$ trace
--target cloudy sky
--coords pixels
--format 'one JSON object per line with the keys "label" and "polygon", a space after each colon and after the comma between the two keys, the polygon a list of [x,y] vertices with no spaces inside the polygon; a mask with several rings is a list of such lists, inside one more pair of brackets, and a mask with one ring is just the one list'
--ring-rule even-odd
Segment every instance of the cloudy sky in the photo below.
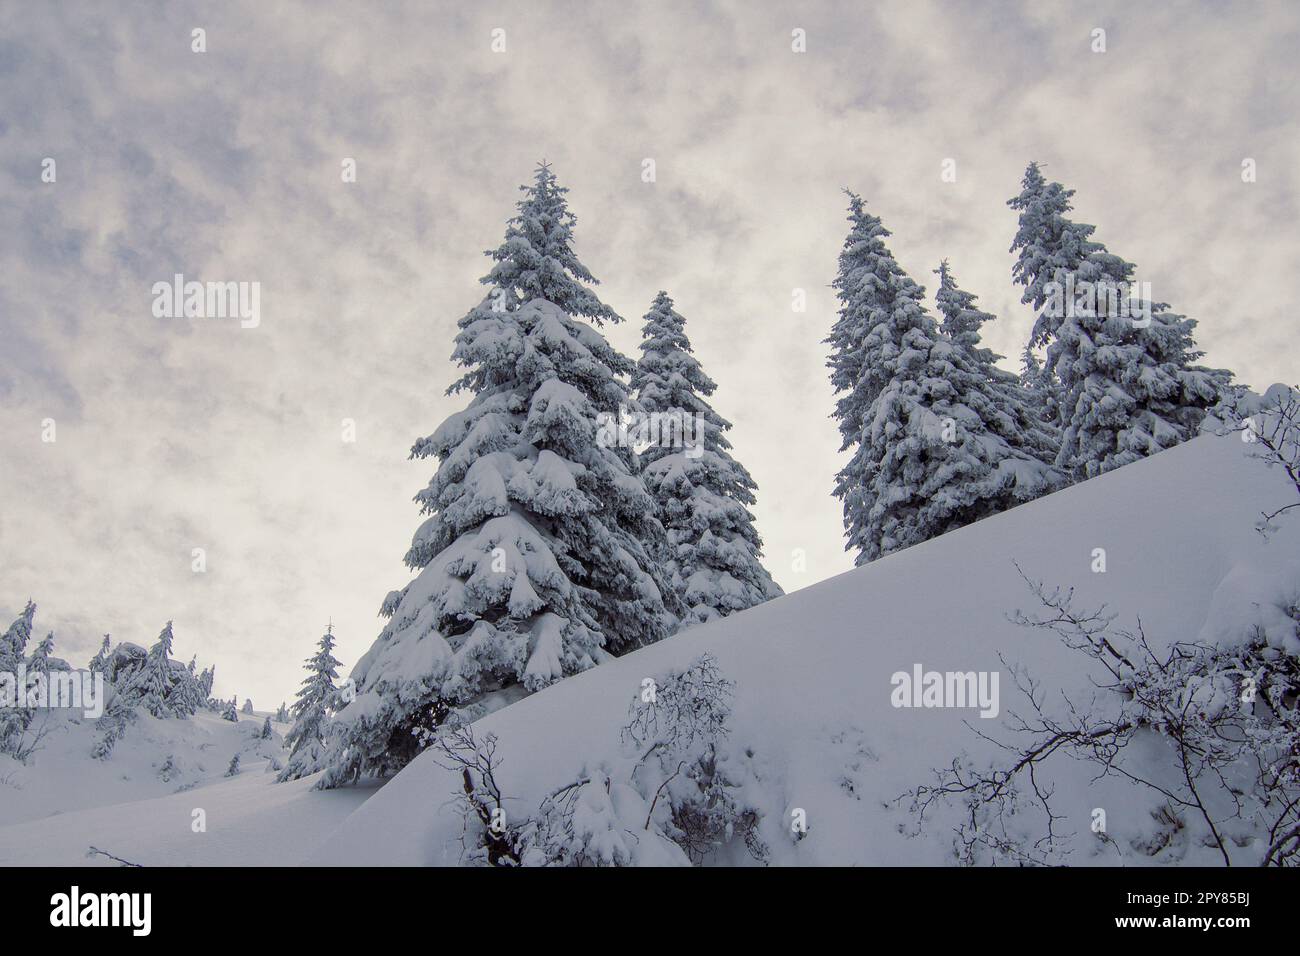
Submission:
{"label": "cloudy sky", "polygon": [[[391,3],[33,4],[5,1],[0,9],[0,616],[11,619],[30,595],[63,656],[80,666],[104,633],[146,645],[173,618],[178,656],[218,664],[217,691],[269,707],[292,697],[314,642],[331,618],[348,668],[378,634],[380,600],[410,577],[400,560],[419,519],[411,498],[432,472],[406,453],[465,400],[445,398],[453,325],[482,294],[477,282],[536,160],[547,159],[571,191],[579,254],[602,282],[599,295],[630,320],[608,334],[634,355],[641,317],[659,288],[672,293],[734,430],[736,453],[760,483],[758,519],[772,573],[790,591],[851,568],[831,479],[840,462],[821,342],[835,314],[830,283],[846,228],[842,186],[859,191],[891,230],[898,261],[929,289],[940,257],[998,318],[985,337],[1001,353],[1017,355],[1031,319],[1009,277],[1015,216],[1005,207],[1030,159],[1076,190],[1076,212],[1174,308],[1197,319],[1206,359],[1254,386],[1297,379],[1293,268],[1300,257],[1300,148],[1295,126],[1300,85],[1300,8],[1293,4],[963,3]],[[154,317],[152,286],[179,273],[192,280],[260,282],[260,323]],[[793,289],[806,289],[807,311],[792,310]],[[344,159],[356,160],[356,183],[342,182]],[[1257,182],[1241,181],[1245,158],[1255,160]],[[943,160],[955,159],[956,182],[941,180]],[[206,31],[206,53],[192,51],[194,29]],[[356,421],[356,442],[343,441],[342,420]],[[806,53],[792,50],[793,30],[805,30]],[[206,572],[193,573],[194,548],[206,553]],[[656,181],[642,182],[644,159],[655,160]]]}

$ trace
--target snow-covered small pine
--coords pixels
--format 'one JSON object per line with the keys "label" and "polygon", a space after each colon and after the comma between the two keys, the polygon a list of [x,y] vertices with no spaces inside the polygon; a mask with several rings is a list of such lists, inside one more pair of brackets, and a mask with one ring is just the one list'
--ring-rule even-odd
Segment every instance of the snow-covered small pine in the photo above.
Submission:
{"label": "snow-covered small pine", "polygon": [[199,690],[202,698],[211,702],[212,691],[215,678],[215,665],[211,665],[202,671],[199,678]]}
{"label": "snow-covered small pine", "polygon": [[235,753],[232,758],[225,773],[225,777],[232,777],[239,774],[241,772],[240,763],[240,753]]}
{"label": "snow-covered small pine", "polygon": [[31,636],[36,605],[29,600],[21,614],[11,624],[0,638],[0,668],[11,673],[17,672],[18,664],[24,659],[26,646]]}
{"label": "snow-covered small pine", "polygon": [[1079,481],[1146,457],[1194,437],[1207,410],[1216,404],[1231,378],[1227,371],[1194,365],[1201,356],[1192,337],[1195,321],[1169,311],[1167,303],[1150,301],[1133,282],[1136,267],[1091,238],[1095,227],[1068,219],[1073,191],[1046,180],[1036,162],[1027,168],[1020,193],[1007,203],[1021,215],[1012,250],[1019,252],[1012,277],[1026,287],[1021,300],[1039,310],[1029,344],[1033,348],[1046,345],[1045,377],[1060,381],[1058,420],[1062,435],[1057,465]]}
{"label": "snow-covered small pine", "polygon": [[694,355],[684,322],[668,293],[660,290],[644,319],[642,353],[631,381],[640,407],[639,438],[649,443],[639,452],[644,480],[655,501],[667,538],[663,562],[674,590],[686,609],[680,626],[706,622],[758,604],[783,593],[761,562],[761,541],[747,506],[754,505],[756,484],[747,470],[732,457],[726,433],[732,426],[705,401],[717,388]]}
{"label": "snow-covered small pine", "polygon": [[30,677],[40,673],[48,677],[50,669],[50,662],[55,642],[53,631],[49,632],[46,637],[39,642],[27,662],[27,670]]}
{"label": "snow-covered small pine", "polygon": [[168,621],[155,644],[150,649],[143,667],[124,690],[124,698],[142,707],[155,717],[187,716],[193,713],[192,702],[180,686],[182,680],[173,666],[171,651],[173,640],[172,622]]}
{"label": "snow-covered small pine", "polygon": [[241,709],[241,713],[248,715],[252,715],[254,712],[254,708],[251,699],[246,698],[246,699]]}
{"label": "snow-covered small pine", "polygon": [[[31,636],[36,605],[29,600],[23,611],[0,637],[0,672],[17,675],[24,660],[24,653]],[[0,753],[11,753],[17,749],[19,739],[30,725],[36,713],[31,708],[17,706],[0,708]]]}
{"label": "snow-covered small pine", "polygon": [[88,664],[88,670],[92,673],[102,672],[110,655],[110,636],[105,634],[101,645],[98,651]]}
{"label": "snow-covered small pine", "polygon": [[286,703],[282,702],[275,714],[275,721],[279,723],[288,723],[290,719],[289,711]]}
{"label": "snow-covered small pine", "polygon": [[336,685],[339,662],[332,654],[335,644],[330,624],[318,643],[318,651],[304,662],[309,675],[303,681],[292,709],[294,725],[285,737],[285,744],[291,755],[277,778],[278,783],[297,779],[320,770],[326,750],[327,727],[331,713],[339,704]]}
{"label": "snow-covered small pine", "polygon": [[235,699],[233,698],[229,701],[225,702],[225,708],[222,715],[225,720],[232,722],[238,722],[239,720]]}

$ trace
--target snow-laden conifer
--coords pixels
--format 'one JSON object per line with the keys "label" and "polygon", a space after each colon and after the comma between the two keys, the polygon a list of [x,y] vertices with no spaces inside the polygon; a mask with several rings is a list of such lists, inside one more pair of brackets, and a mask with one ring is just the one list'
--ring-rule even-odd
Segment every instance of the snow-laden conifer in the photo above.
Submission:
{"label": "snow-laden conifer", "polygon": [[923,306],[924,291],[899,266],[883,241],[890,234],[857,196],[850,193],[849,219],[851,227],[842,251],[835,285],[842,307],[830,334],[832,383],[842,393],[835,412],[850,459],[837,476],[835,494],[842,499],[849,549],[856,550],[859,565],[991,515],[1059,487],[1061,475],[1037,457],[978,362],[942,332]]}
{"label": "snow-laden conifer", "polygon": [[520,202],[484,283],[493,288],[460,322],[452,358],[467,370],[451,390],[472,393],[469,406],[413,445],[412,458],[438,460],[437,472],[417,498],[427,518],[416,532],[405,561],[418,575],[384,601],[381,611],[390,621],[354,670],[357,698],[336,717],[340,732],[325,785],[398,769],[423,746],[417,732],[433,729],[454,709],[479,711],[667,635],[676,622],[664,598],[673,601],[654,558],[664,537],[630,448],[598,440],[598,422],[630,404],[625,378],[635,365],[577,316],[615,320],[618,316],[586,287],[592,276],[571,252],[573,217],[549,167],[541,166]]}
{"label": "snow-laden conifer", "polygon": [[294,723],[285,738],[285,745],[290,751],[289,759],[276,779],[280,782],[297,779],[321,769],[323,757],[326,751],[327,728],[331,713],[339,707],[337,684],[339,662],[332,654],[335,644],[331,625],[320,639],[316,653],[304,662],[309,675],[304,680],[291,709]]}
{"label": "snow-laden conifer", "polygon": [[1133,283],[1135,267],[1092,238],[1095,227],[1068,219],[1073,191],[1046,180],[1036,162],[1030,164],[1022,182],[1022,191],[1007,203],[1021,215],[1012,248],[1018,255],[1012,276],[1025,287],[1022,299],[1038,311],[1029,347],[1046,346],[1045,381],[1060,381],[1058,420],[1062,435],[1057,464],[1077,481],[1100,474],[1195,437],[1207,410],[1217,402],[1231,375],[1193,364],[1201,357],[1191,334],[1197,322],[1169,311],[1166,303],[1152,301]]}
{"label": "snow-laden conifer", "polygon": [[666,292],[660,291],[644,319],[642,353],[633,380],[640,408],[637,430],[648,443],[640,453],[646,484],[657,503],[659,517],[668,534],[664,564],[672,586],[687,609],[682,626],[706,621],[754,606],[782,593],[760,561],[761,541],[747,506],[754,505],[756,485],[748,471],[732,457],[725,432],[732,426],[705,401],[717,388],[693,354],[683,318]]}

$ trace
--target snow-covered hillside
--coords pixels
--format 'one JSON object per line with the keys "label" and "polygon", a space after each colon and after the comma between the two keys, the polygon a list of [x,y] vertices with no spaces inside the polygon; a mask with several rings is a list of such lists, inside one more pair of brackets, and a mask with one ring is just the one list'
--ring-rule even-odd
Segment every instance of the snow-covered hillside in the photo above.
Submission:
{"label": "snow-covered hillside", "polygon": [[[1006,741],[1011,712],[1023,709],[1007,666],[1026,665],[1050,696],[1061,689],[1082,700],[1095,674],[1052,633],[1016,626],[1007,615],[1035,604],[1016,564],[1032,579],[1076,587],[1079,607],[1108,604],[1130,628],[1138,615],[1153,644],[1204,636],[1222,642],[1258,624],[1277,642],[1295,641],[1294,622],[1283,613],[1300,577],[1300,524],[1286,522],[1267,540],[1253,529],[1258,516],[1295,496],[1285,477],[1247,456],[1239,438],[1205,437],[742,613],[701,626],[562,682],[482,719],[474,730],[499,737],[499,782],[510,806],[525,814],[549,792],[602,765],[616,778],[630,766],[619,736],[643,681],[680,670],[707,651],[736,685],[729,746],[747,752],[758,783],[747,796],[764,814],[759,828],[773,864],[940,864],[952,862],[957,808],[937,806],[920,836],[904,795],[964,751],[976,764],[989,762],[997,748],[975,732]],[[142,864],[456,864],[461,856],[460,779],[428,751],[382,787],[311,790],[314,778],[276,785],[251,737],[262,718],[231,724],[203,711],[191,720],[141,719],[106,761],[89,760],[87,725],[69,724],[28,767],[9,767],[0,802],[0,864],[84,865],[90,844]],[[1193,825],[1154,858],[1138,848],[1151,842],[1157,805],[1147,793],[1115,781],[1093,782],[1094,767],[1062,757],[1047,764],[1040,782],[1053,788],[1058,834],[1071,838],[1073,864],[1221,863],[1216,854],[1193,838]],[[927,670],[998,672],[998,717],[981,718],[977,709],[895,708],[890,676],[918,665]],[[175,752],[181,776],[161,778],[162,751]],[[1097,808],[1106,810],[1109,841],[1089,832]],[[1234,836],[1244,857],[1259,849],[1248,828]],[[235,751],[244,752],[243,773],[227,779],[222,774]],[[1162,743],[1148,740],[1150,766],[1169,762]],[[745,851],[732,847],[717,862],[747,862]],[[191,830],[194,809],[205,810],[206,832]],[[808,829],[800,839],[790,826],[800,810]],[[642,853],[643,862],[671,862],[672,854]],[[1095,573],[1098,549],[1105,549],[1105,573]],[[1030,806],[1023,814],[1027,835],[1035,830]]]}
{"label": "snow-covered hillside", "polygon": [[[263,774],[271,757],[284,761],[282,736],[290,727],[272,722],[271,738],[260,737],[268,714],[243,715],[237,724],[204,709],[188,719],[159,719],[141,711],[107,760],[90,759],[89,754],[98,735],[95,722],[76,711],[48,710],[50,725],[39,750],[25,766],[8,755],[0,755],[0,827],[95,807],[149,799],[208,785],[223,779],[233,757],[239,754],[241,775]],[[5,845],[0,839],[0,860]]]}
{"label": "snow-covered hillside", "polygon": [[[106,760],[88,757],[96,735],[94,722],[66,712],[50,711],[54,727],[28,765],[0,756],[0,866],[41,865],[116,865],[109,857],[87,856],[90,846],[141,865],[284,865],[298,862],[372,791],[364,787],[302,799],[311,782],[276,785],[271,760],[284,761],[283,736],[289,725],[272,723],[272,737],[261,737],[266,714],[245,715],[235,724],[205,709],[188,719],[158,719],[142,712]],[[226,776],[234,755],[239,754],[239,774]]]}
{"label": "snow-covered hillside", "polygon": [[[986,764],[997,749],[976,733],[1007,740],[1009,715],[1022,708],[1007,665],[1025,665],[1053,698],[1059,688],[1085,700],[1094,674],[1052,634],[1015,625],[1007,615],[1036,604],[1016,564],[1032,579],[1075,587],[1078,606],[1109,605],[1130,628],[1138,618],[1156,646],[1228,627],[1246,630],[1256,623],[1276,625],[1300,578],[1300,531],[1293,521],[1266,540],[1253,527],[1261,511],[1289,501],[1296,493],[1281,474],[1246,456],[1241,439],[1207,436],[737,615],[694,629],[570,679],[491,715],[474,726],[480,740],[491,732],[499,738],[497,779],[510,805],[527,814],[547,794],[603,762],[615,777],[627,765],[619,734],[644,678],[657,678],[709,652],[736,686],[730,744],[749,751],[761,785],[762,832],[775,864],[940,864],[952,861],[953,808],[935,808],[921,836],[901,796],[961,753]],[[454,806],[461,780],[426,751],[350,817],[311,861],[323,864],[456,864],[461,855],[462,821]],[[1113,780],[1094,784],[1095,767],[1062,757],[1046,765],[1059,834],[1072,838],[1071,864],[1145,864],[1154,859],[1134,847],[1150,841],[1157,805],[1147,793]],[[894,708],[890,676],[919,664],[926,670],[999,672],[1000,714],[985,720],[973,709]],[[1195,843],[1188,830],[1157,857],[1159,862],[1221,864],[1217,852]],[[1106,811],[1109,841],[1094,837],[1089,826],[1098,807]],[[1168,759],[1159,741],[1146,741],[1152,767]],[[789,825],[802,809],[808,829],[800,840]],[[1238,837],[1245,855],[1259,848],[1249,834]],[[1096,573],[1098,548],[1105,550],[1105,573]],[[1024,813],[1027,835],[1033,832],[1031,812]]]}

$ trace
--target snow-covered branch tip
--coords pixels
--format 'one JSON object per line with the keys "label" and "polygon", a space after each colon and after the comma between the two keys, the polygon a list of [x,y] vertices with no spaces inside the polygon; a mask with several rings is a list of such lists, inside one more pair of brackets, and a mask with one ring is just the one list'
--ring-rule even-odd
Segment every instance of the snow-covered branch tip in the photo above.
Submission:
{"label": "snow-covered branch tip", "polygon": [[97,856],[102,856],[115,862],[122,867],[143,868],[143,865],[126,860],[108,852],[91,845],[88,849],[86,856],[90,858]]}
{"label": "snow-covered branch tip", "polygon": [[1263,512],[1255,528],[1266,537],[1278,528],[1276,522],[1283,514],[1300,508],[1300,387],[1276,384],[1260,396],[1240,387],[1227,395],[1215,410],[1215,416],[1223,425],[1216,430],[1220,434],[1239,434],[1252,456],[1263,460],[1267,467],[1280,467],[1296,489],[1297,499],[1273,510]]}

